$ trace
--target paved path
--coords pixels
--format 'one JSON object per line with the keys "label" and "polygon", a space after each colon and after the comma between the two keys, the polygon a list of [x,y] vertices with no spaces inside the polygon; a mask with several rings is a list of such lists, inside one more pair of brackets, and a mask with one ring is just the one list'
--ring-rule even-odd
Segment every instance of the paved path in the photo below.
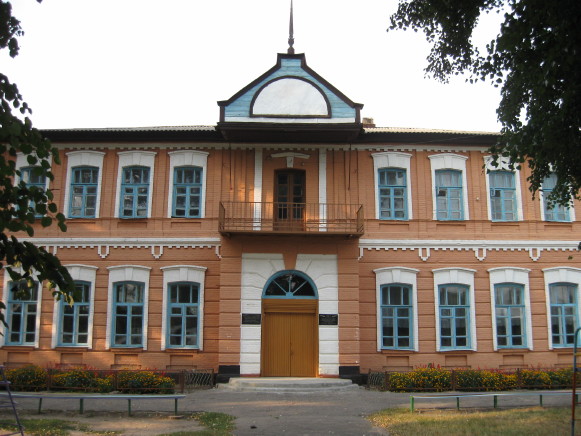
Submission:
{"label": "paved path", "polygon": [[[382,409],[394,407],[409,407],[409,393],[394,393],[371,391],[361,388],[312,393],[242,392],[219,388],[188,393],[185,399],[179,401],[179,411],[183,414],[200,411],[222,412],[236,417],[236,429],[233,434],[240,436],[251,435],[343,435],[347,436],[388,434],[384,430],[373,428],[365,416]],[[173,412],[173,401],[165,400],[160,402],[148,401],[133,401],[132,408],[134,412],[147,411]],[[85,401],[85,411],[126,411],[126,403],[122,401]],[[538,396],[506,398],[499,400],[499,406],[538,406]],[[44,400],[43,411],[56,410],[78,410],[78,401]],[[455,407],[455,399],[429,400],[416,403],[416,408]],[[488,397],[462,400],[462,407],[492,407],[492,399]],[[560,397],[547,397],[544,401],[545,406],[560,405],[569,407],[571,400],[570,395]],[[30,410],[36,410],[37,402],[30,400],[20,400],[20,407]],[[129,419],[140,419],[136,416]]]}

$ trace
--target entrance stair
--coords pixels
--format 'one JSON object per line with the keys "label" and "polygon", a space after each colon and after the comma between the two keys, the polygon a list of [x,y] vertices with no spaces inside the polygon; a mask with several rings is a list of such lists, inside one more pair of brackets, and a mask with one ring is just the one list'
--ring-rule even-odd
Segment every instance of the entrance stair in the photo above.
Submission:
{"label": "entrance stair", "polygon": [[360,387],[348,379],[328,378],[311,378],[289,377],[261,377],[259,378],[241,377],[239,378],[230,378],[229,383],[219,385],[219,389],[227,389],[235,391],[258,392],[300,393],[312,393],[332,391],[337,391],[353,389],[357,389]]}

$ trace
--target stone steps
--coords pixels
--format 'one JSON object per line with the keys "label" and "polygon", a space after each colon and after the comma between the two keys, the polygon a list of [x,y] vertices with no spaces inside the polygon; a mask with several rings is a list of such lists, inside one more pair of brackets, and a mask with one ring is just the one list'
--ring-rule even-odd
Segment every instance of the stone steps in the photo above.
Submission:
{"label": "stone steps", "polygon": [[230,378],[229,383],[219,385],[219,389],[226,389],[235,391],[256,392],[264,391],[269,392],[292,393],[301,393],[335,391],[360,388],[350,380],[346,379],[330,378],[314,378],[284,377],[261,377],[259,378],[241,377],[239,378]]}

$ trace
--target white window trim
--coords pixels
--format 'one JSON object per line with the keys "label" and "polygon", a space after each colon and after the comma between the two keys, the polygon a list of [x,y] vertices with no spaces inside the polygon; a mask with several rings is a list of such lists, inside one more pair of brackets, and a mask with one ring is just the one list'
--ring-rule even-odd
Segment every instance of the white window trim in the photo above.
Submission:
{"label": "white window trim", "polygon": [[[498,160],[498,166],[494,166],[492,156],[485,156],[484,161],[486,177],[486,192],[487,208],[488,220],[492,222],[492,215],[490,195],[490,171],[507,171],[515,173],[515,183],[517,210],[517,221],[523,221],[524,219],[522,200],[521,184],[520,171],[516,168],[511,170],[509,166],[509,159],[501,157]],[[498,223],[511,222],[509,221],[493,221]]]}
{"label": "white window trim", "polygon": [[70,219],[70,212],[69,208],[70,204],[70,194],[72,179],[72,169],[78,167],[98,167],[97,195],[95,215],[95,218],[99,218],[103,168],[103,164],[105,153],[94,151],[75,151],[67,153],[67,168],[65,190],[64,204],[63,211],[66,217]]}
{"label": "white window trim", "polygon": [[[94,309],[94,304],[96,277],[96,272],[99,267],[79,264],[71,264],[69,265],[64,265],[74,281],[82,281],[90,283],[90,296],[89,307],[88,330],[88,340],[87,345],[78,345],[74,347],[77,347],[92,349],[93,345],[93,331]],[[61,306],[61,301],[54,300],[52,331],[51,347],[54,349],[59,346],[58,341],[62,304]]]}
{"label": "white window trim", "polygon": [[560,267],[556,267],[543,269],[545,285],[546,312],[547,316],[548,340],[549,349],[553,350],[554,348],[552,340],[550,303],[550,285],[556,283],[572,283],[577,285],[577,318],[581,323],[581,268],[569,267],[562,266]]}
{"label": "white window trim", "polygon": [[[16,170],[20,171],[21,169],[31,167],[35,167],[40,165],[38,164],[32,165],[28,163],[27,156],[29,156],[23,153],[18,152],[16,156],[15,167],[16,165]],[[49,180],[48,176],[45,181],[45,190],[49,189],[50,178]],[[21,180],[21,176],[16,176],[15,181],[17,185]],[[52,156],[48,156],[46,159],[52,166]],[[35,152],[30,154],[36,157]]]}
{"label": "white window trim", "polygon": [[106,340],[105,349],[117,348],[122,349],[131,349],[131,347],[113,347],[111,334],[113,319],[113,311],[114,284],[118,282],[132,281],[144,283],[144,293],[143,298],[144,302],[143,325],[143,344],[142,349],[147,351],[148,341],[148,316],[149,294],[149,288],[150,272],[151,268],[143,266],[133,265],[121,265],[106,267],[109,271],[108,288],[108,301],[106,333]]}
{"label": "white window trim", "polygon": [[460,349],[441,350],[440,321],[439,286],[446,284],[459,284],[468,286],[470,299],[470,319],[471,341],[470,347],[462,350],[477,350],[476,320],[475,309],[475,304],[474,277],[476,270],[464,268],[442,268],[432,270],[434,277],[434,285],[436,337],[436,351],[440,352],[457,351]]}
{"label": "white window trim", "polygon": [[375,211],[376,219],[380,219],[379,188],[379,183],[378,172],[380,169],[391,168],[400,168],[406,170],[406,196],[408,216],[406,220],[410,220],[413,218],[412,205],[412,191],[413,193],[411,178],[411,154],[399,152],[381,152],[372,154],[374,169],[374,180],[375,202]]}
{"label": "white window trim", "polygon": [[167,217],[171,219],[173,206],[173,193],[174,171],[176,167],[185,166],[194,166],[202,168],[202,174],[201,205],[200,218],[204,218],[205,216],[207,168],[208,152],[193,150],[181,151],[169,152],[168,154],[170,158],[169,179],[169,185],[168,206]]}
{"label": "white window trim", "polygon": [[152,203],[154,183],[154,167],[156,152],[138,151],[128,151],[126,152],[118,152],[118,167],[117,180],[116,195],[114,211],[114,217],[119,218],[120,203],[122,179],[123,171],[125,167],[138,166],[149,167],[150,171],[149,187],[148,192],[148,199],[147,218],[151,218]]}
{"label": "white window trim", "polygon": [[496,309],[495,298],[495,285],[506,283],[512,283],[522,285],[524,289],[524,297],[525,312],[524,316],[525,318],[526,346],[529,350],[533,350],[533,334],[530,298],[529,277],[530,269],[515,267],[500,267],[496,268],[488,269],[490,281],[491,312],[492,316],[493,342],[493,347],[495,351],[502,349],[514,350],[515,348],[498,347],[497,338]]}
{"label": "white window trim", "polygon": [[413,314],[412,318],[413,326],[413,340],[412,351],[419,351],[419,335],[418,322],[419,324],[417,297],[417,279],[418,269],[403,267],[386,267],[373,270],[376,275],[376,322],[377,344],[377,351],[385,350],[382,346],[382,335],[381,290],[382,286],[396,283],[410,285],[412,289],[412,306]]}
{"label": "white window trim", "polygon": [[168,285],[173,282],[195,282],[199,284],[198,323],[198,347],[195,349],[203,350],[204,303],[205,275],[206,267],[191,265],[177,265],[159,268],[163,271],[163,290],[162,313],[161,348],[162,351],[167,349],[180,349],[177,347],[168,347],[166,342],[167,340],[166,336],[168,327]]}
{"label": "white window trim", "polygon": [[[35,339],[34,348],[39,348],[40,334],[40,322],[42,314],[41,310],[42,306],[42,301],[43,283],[38,280],[38,273],[34,270],[32,273],[32,279],[38,283],[37,316],[35,326]],[[12,281],[8,273],[5,270],[3,276],[3,291],[2,300],[6,308],[4,312],[5,316],[7,314],[9,291],[9,286]],[[8,327],[4,325],[1,325],[2,333],[0,336],[0,347],[5,346],[5,341],[8,331]],[[13,270],[22,274],[22,269],[16,267],[12,267]],[[20,346],[26,347],[30,345],[13,345],[17,347]]]}
{"label": "white window trim", "polygon": [[469,208],[467,182],[466,166],[467,156],[450,153],[442,153],[440,154],[427,156],[429,157],[431,165],[432,196],[433,216],[433,220],[438,220],[437,215],[436,183],[435,179],[436,171],[441,170],[454,170],[461,171],[462,177],[463,214],[463,221],[469,220]]}

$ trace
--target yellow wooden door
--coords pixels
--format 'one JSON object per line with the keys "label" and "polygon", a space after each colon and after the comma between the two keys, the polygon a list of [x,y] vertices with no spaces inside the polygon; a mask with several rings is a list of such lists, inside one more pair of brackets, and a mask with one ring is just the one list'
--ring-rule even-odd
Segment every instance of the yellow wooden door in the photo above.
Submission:
{"label": "yellow wooden door", "polygon": [[262,326],[262,376],[293,377],[316,377],[318,364],[318,340],[317,327],[316,300],[297,300],[293,299],[285,300],[279,299],[273,300],[263,299],[264,315]]}

